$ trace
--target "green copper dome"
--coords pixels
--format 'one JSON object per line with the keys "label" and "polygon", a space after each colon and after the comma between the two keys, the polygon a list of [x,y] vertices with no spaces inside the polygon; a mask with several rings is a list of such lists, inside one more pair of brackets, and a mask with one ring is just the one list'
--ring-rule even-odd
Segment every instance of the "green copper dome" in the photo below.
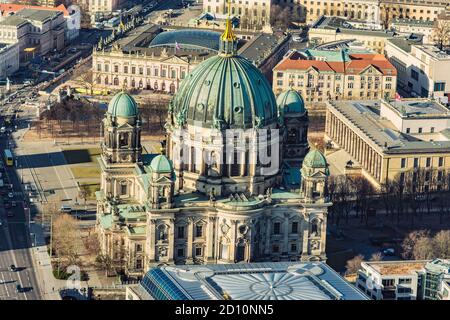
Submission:
{"label": "green copper dome", "polygon": [[194,70],[183,82],[172,102],[172,108],[178,124],[188,123],[203,127],[217,127],[227,126],[231,128],[247,128],[260,127],[275,122],[277,118],[277,109],[275,97],[269,84],[263,75],[251,62],[244,58],[236,55],[221,54],[210,58],[198,65]]}
{"label": "green copper dome", "polygon": [[304,101],[300,94],[296,91],[292,89],[282,92],[277,98],[277,104],[281,111],[285,113],[305,113],[306,111]]}
{"label": "green copper dome", "polygon": [[120,117],[134,117],[138,115],[138,109],[137,104],[133,97],[126,93],[120,92],[113,97],[108,106],[108,113],[113,116]]}
{"label": "green copper dome", "polygon": [[162,155],[159,155],[152,159],[152,160],[150,164],[150,167],[153,172],[160,173],[168,173],[172,172],[172,167],[170,162],[166,156]]}
{"label": "green copper dome", "polygon": [[312,168],[326,168],[328,167],[327,162],[325,157],[319,150],[315,149],[313,149],[306,155],[303,161],[303,166],[306,166]]}

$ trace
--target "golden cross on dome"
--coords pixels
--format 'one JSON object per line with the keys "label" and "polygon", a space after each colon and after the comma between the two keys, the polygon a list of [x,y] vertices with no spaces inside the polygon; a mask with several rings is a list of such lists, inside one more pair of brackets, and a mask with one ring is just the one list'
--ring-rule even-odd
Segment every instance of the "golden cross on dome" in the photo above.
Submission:
{"label": "golden cross on dome", "polygon": [[231,0],[229,0],[227,1],[228,7],[228,15],[226,21],[226,27],[224,32],[221,37],[222,40],[227,41],[234,41],[237,39],[233,31],[233,29],[230,17],[231,17]]}

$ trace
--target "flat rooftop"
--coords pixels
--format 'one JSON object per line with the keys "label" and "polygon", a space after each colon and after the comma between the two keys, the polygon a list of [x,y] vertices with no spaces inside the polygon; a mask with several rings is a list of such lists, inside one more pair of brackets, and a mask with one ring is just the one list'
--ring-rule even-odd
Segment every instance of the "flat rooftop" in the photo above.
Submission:
{"label": "flat rooftop", "polygon": [[[363,293],[349,283],[323,262],[263,262],[259,263],[225,264],[167,266],[151,269],[145,276],[140,285],[156,299],[169,300],[267,300],[364,300],[368,299]],[[160,289],[154,291],[155,286]]]}
{"label": "flat rooftop", "polygon": [[53,19],[54,17],[58,15],[62,15],[62,12],[58,11],[41,10],[37,9],[26,8],[17,12],[16,14],[23,18],[35,21],[42,22],[43,22],[49,19]]}
{"label": "flat rooftop", "polygon": [[381,275],[402,275],[411,274],[417,271],[422,270],[428,261],[400,261],[392,262],[381,261],[377,262],[364,262],[375,270]]}
{"label": "flat rooftop", "polygon": [[416,48],[424,52],[433,58],[440,60],[450,60],[450,55],[446,52],[441,50],[437,47],[432,45],[417,45]]}
{"label": "flat rooftop", "polygon": [[28,22],[28,21],[18,16],[14,15],[6,17],[0,21],[0,25],[7,26],[12,26],[17,27]]}
{"label": "flat rooftop", "polygon": [[[381,100],[348,100],[346,101],[334,101],[328,103],[328,108],[333,112],[337,112],[342,116],[350,123],[350,127],[359,134],[364,135],[367,139],[372,141],[382,152],[388,154],[405,153],[442,152],[450,152],[450,142],[448,138],[448,133],[444,131],[437,133],[439,141],[432,141],[422,140],[414,136],[399,132],[391,121],[380,117]],[[411,99],[409,103],[410,105],[416,99]],[[411,111],[418,106],[411,106]],[[425,99],[417,99],[417,101],[422,101]],[[432,111],[434,106],[430,106]],[[394,102],[389,103],[392,106]],[[428,137],[424,134],[424,138]]]}
{"label": "flat rooftop", "polygon": [[450,110],[442,105],[432,100],[426,100],[422,101],[418,100],[403,100],[390,103],[390,106],[397,110],[403,117],[412,118],[417,118],[438,117],[436,116],[445,117],[450,117]]}
{"label": "flat rooftop", "polygon": [[397,18],[398,19],[393,19],[391,23],[396,25],[415,26],[426,27],[433,28],[434,24],[434,21],[421,20],[413,19],[404,19],[406,18],[401,19]]}
{"label": "flat rooftop", "polygon": [[312,29],[318,29],[339,30],[340,33],[365,34],[373,36],[377,36],[389,38],[390,37],[394,37],[395,33],[391,31],[384,31],[368,29],[357,28],[350,24],[348,20],[343,18],[332,16],[322,16],[313,24]]}

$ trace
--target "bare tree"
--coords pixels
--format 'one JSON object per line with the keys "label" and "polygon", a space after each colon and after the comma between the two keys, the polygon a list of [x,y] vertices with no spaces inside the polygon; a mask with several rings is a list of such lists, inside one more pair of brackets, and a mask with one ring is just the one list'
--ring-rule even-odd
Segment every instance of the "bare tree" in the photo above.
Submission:
{"label": "bare tree", "polygon": [[81,237],[77,225],[76,219],[71,216],[67,214],[60,214],[53,222],[53,246],[58,258],[58,270],[62,262],[66,265],[71,265],[79,263],[79,258],[82,246]]}
{"label": "bare tree", "polygon": [[448,45],[450,41],[450,22],[449,20],[441,19],[437,19],[434,23],[433,35],[433,39],[435,43],[441,51],[444,47],[444,46]]}
{"label": "bare tree", "polygon": [[369,216],[370,198],[374,193],[374,189],[370,182],[364,177],[359,176],[352,179],[352,183],[354,188],[354,193],[356,205],[356,209],[361,215],[361,222],[364,220],[367,227]]}
{"label": "bare tree", "polygon": [[434,254],[433,258],[438,258],[449,259],[450,257],[450,230],[443,230],[439,232],[433,237],[432,243],[433,253]]}
{"label": "bare tree", "polygon": [[395,208],[394,189],[394,185],[393,181],[390,179],[381,184],[380,196],[385,210],[385,213],[389,216],[391,216],[391,220],[393,220],[394,216]]}
{"label": "bare tree", "polygon": [[432,238],[427,237],[423,237],[418,239],[418,240],[415,244],[413,251],[413,258],[417,260],[421,260],[432,259],[438,257],[434,254],[436,253],[433,247],[433,242]]}
{"label": "bare tree", "polygon": [[347,261],[346,266],[346,275],[356,274],[359,269],[361,268],[361,264],[364,258],[364,256],[360,254],[351,259]]}
{"label": "bare tree", "polygon": [[401,244],[402,250],[402,251],[401,255],[403,259],[408,259],[406,260],[414,259],[414,249],[417,243],[423,238],[429,238],[429,231],[425,230],[418,230],[416,231],[410,232],[403,241],[402,246]]}
{"label": "bare tree", "polygon": [[381,252],[376,252],[378,253],[373,253],[371,256],[370,261],[382,261],[382,257],[383,257]]}
{"label": "bare tree", "polygon": [[96,83],[93,75],[93,71],[91,69],[87,70],[83,68],[78,68],[74,74],[74,79],[73,81],[78,84],[84,89],[85,89],[86,93],[92,95]]}

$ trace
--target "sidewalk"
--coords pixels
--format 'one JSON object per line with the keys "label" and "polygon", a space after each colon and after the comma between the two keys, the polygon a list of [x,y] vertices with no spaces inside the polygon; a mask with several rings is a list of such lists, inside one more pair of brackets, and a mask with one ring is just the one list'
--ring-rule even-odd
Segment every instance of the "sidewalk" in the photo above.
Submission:
{"label": "sidewalk", "polygon": [[61,300],[61,297],[58,291],[66,286],[66,280],[58,280],[54,278],[52,271],[51,261],[45,244],[45,240],[41,225],[35,224],[31,224],[31,231],[35,236],[35,245],[32,249],[32,256],[36,271],[38,276],[37,278],[41,292],[43,300]]}

